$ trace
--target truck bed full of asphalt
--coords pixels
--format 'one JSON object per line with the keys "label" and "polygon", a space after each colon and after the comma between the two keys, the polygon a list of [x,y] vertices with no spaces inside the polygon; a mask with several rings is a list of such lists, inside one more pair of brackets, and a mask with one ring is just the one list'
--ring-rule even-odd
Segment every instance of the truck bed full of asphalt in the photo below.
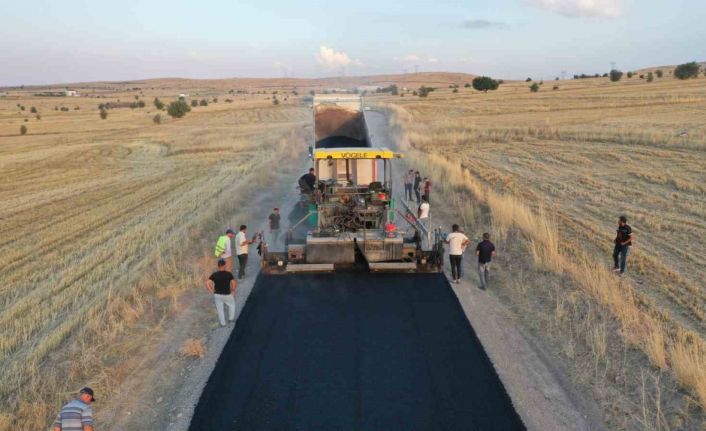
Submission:
{"label": "truck bed full of asphalt", "polygon": [[218,361],[195,409],[190,430],[468,430],[520,430],[524,427],[446,278],[441,274],[345,274],[260,275],[233,332]]}

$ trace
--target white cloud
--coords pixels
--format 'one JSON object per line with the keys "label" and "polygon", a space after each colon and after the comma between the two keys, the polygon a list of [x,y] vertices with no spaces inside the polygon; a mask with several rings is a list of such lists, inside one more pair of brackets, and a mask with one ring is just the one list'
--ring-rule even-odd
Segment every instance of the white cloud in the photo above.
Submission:
{"label": "white cloud", "polygon": [[351,65],[359,66],[363,64],[359,60],[351,59],[348,54],[342,51],[337,52],[333,49],[325,46],[321,46],[318,53],[316,55],[317,62],[326,69],[335,69],[344,68]]}
{"label": "white cloud", "polygon": [[408,55],[407,55],[401,59],[403,60],[401,61],[408,62],[415,62],[419,61],[419,56],[412,54]]}
{"label": "white cloud", "polygon": [[537,7],[569,17],[602,17],[615,18],[622,15],[622,0],[524,0]]}

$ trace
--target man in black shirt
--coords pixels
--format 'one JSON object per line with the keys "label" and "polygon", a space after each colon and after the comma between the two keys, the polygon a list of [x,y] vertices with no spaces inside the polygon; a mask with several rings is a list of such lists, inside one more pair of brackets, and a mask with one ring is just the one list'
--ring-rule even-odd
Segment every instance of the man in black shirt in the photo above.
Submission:
{"label": "man in black shirt", "polygon": [[269,216],[269,226],[271,234],[272,240],[273,245],[278,241],[280,229],[280,213],[278,208],[274,208],[272,213]]}
{"label": "man in black shirt", "polygon": [[478,270],[480,281],[480,288],[484,291],[487,287],[490,264],[492,260],[492,257],[496,255],[495,247],[490,240],[490,233],[483,233],[483,240],[476,246],[476,254],[478,257]]}
{"label": "man in black shirt", "polygon": [[303,193],[313,193],[316,183],[316,177],[314,168],[310,168],[309,173],[302,176],[299,180],[299,185]]}
{"label": "man in black shirt", "polygon": [[226,324],[224,314],[224,309],[227,304],[229,317],[228,322],[233,322],[235,318],[235,304],[236,282],[231,272],[225,270],[226,262],[222,258],[218,262],[218,271],[212,273],[208,280],[206,280],[206,287],[209,292],[213,294],[219,321],[221,327],[225,327]]}
{"label": "man in black shirt", "polygon": [[420,190],[421,184],[422,179],[419,171],[415,171],[414,175],[413,184],[413,188],[415,193],[417,204],[418,205],[422,204],[421,203],[421,194]]}
{"label": "man in black shirt", "polygon": [[626,266],[626,261],[629,248],[632,244],[633,237],[632,228],[627,223],[627,219],[625,215],[619,217],[619,225],[616,233],[615,244],[613,252],[613,257],[614,265],[613,272],[619,272],[621,277],[624,274]]}

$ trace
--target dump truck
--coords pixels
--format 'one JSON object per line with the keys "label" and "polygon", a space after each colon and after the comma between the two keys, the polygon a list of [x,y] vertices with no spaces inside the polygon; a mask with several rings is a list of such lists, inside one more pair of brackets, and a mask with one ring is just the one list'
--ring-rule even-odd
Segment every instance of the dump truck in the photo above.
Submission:
{"label": "dump truck", "polygon": [[[262,269],[264,273],[325,272],[348,270],[379,272],[438,272],[442,270],[443,234],[420,222],[413,211],[400,199],[395,199],[393,192],[393,163],[404,156],[390,149],[374,147],[366,126],[361,97],[352,95],[316,95],[313,100],[313,109],[315,144],[310,149],[310,155],[316,178],[314,188],[302,186],[300,203],[307,211],[289,228],[283,250],[275,250],[264,243]],[[294,234],[302,225],[308,227],[303,237]]]}

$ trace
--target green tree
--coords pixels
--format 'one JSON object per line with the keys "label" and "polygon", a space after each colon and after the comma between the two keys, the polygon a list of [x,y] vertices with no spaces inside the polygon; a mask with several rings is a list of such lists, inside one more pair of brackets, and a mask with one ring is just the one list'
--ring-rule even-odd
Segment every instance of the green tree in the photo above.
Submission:
{"label": "green tree", "polygon": [[273,105],[279,105],[280,102],[279,101],[275,96],[272,101]]}
{"label": "green tree", "polygon": [[423,85],[418,89],[418,96],[424,98],[428,96],[429,94],[435,90],[435,88],[431,87],[427,87]]}
{"label": "green tree", "polygon": [[629,71],[628,73],[627,71],[627,75],[626,73],[628,79],[632,78],[634,74],[633,72]]}
{"label": "green tree", "polygon": [[25,135],[26,134],[28,130],[26,126],[24,125],[23,124],[20,128],[20,133],[21,135]]}
{"label": "green tree", "polygon": [[647,77],[647,82],[653,82],[654,80],[654,76],[653,72],[648,72]]}
{"label": "green tree", "polygon": [[618,70],[613,69],[613,70],[610,71],[610,80],[613,82],[618,82],[622,78],[623,72]]}
{"label": "green tree", "polygon": [[99,113],[101,119],[106,119],[108,115],[108,111],[105,109],[101,109]]}
{"label": "green tree", "polygon": [[663,76],[663,71],[661,70],[657,70],[656,69],[655,74],[657,78],[662,78]]}
{"label": "green tree", "polygon": [[154,102],[153,100],[154,105],[158,110],[162,110],[164,107],[164,103],[159,100],[159,98],[155,97]]}
{"label": "green tree", "polygon": [[191,107],[197,107],[198,105],[198,101],[194,99],[195,100],[191,100]]}
{"label": "green tree", "polygon": [[529,82],[531,82],[533,80],[529,77],[524,81]]}
{"label": "green tree", "polygon": [[554,85],[553,88],[553,90],[559,90],[559,86],[558,85]]}
{"label": "green tree", "polygon": [[37,112],[37,111],[36,107],[32,106],[30,109],[30,112],[34,114],[38,113]]}
{"label": "green tree", "polygon": [[539,83],[533,83],[529,88],[531,92],[538,92],[540,88],[541,87],[537,84]]}
{"label": "green tree", "polygon": [[208,106],[208,101],[206,99],[202,99],[199,104],[201,106]]}
{"label": "green tree", "polygon": [[161,120],[162,120],[161,116],[158,112],[152,119],[154,124],[161,124]]}
{"label": "green tree", "polygon": [[695,62],[688,62],[690,63],[679,64],[674,70],[674,76],[679,79],[683,80],[691,78],[695,78],[699,75],[700,65]]}
{"label": "green tree", "polygon": [[187,103],[183,100],[178,100],[170,103],[167,109],[167,113],[174,118],[180,118],[187,114],[191,109]]}
{"label": "green tree", "polygon": [[499,86],[501,82],[486,76],[481,76],[473,79],[472,83],[472,87],[476,90],[486,92],[490,90],[496,90]]}

